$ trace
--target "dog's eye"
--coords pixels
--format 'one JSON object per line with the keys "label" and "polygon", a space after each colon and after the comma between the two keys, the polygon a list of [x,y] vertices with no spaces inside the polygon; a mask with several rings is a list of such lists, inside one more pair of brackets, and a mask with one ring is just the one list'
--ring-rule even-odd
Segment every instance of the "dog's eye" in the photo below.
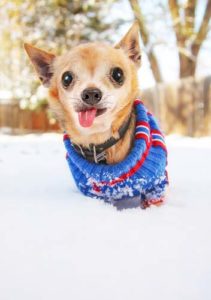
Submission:
{"label": "dog's eye", "polygon": [[73,80],[73,74],[72,76],[71,72],[68,71],[66,72],[62,75],[62,83],[65,88],[66,88],[70,85]]}
{"label": "dog's eye", "polygon": [[116,67],[112,69],[111,72],[111,76],[114,81],[120,85],[123,84],[124,80],[124,75],[122,69],[118,67]]}

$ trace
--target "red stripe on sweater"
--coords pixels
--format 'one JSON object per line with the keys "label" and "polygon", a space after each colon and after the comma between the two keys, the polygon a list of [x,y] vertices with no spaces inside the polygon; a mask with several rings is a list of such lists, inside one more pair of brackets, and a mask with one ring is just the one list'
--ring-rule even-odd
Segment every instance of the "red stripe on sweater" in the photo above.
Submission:
{"label": "red stripe on sweater", "polygon": [[164,198],[159,198],[161,199],[155,199],[147,200],[147,203],[150,205],[159,205],[163,203],[164,202]]}
{"label": "red stripe on sweater", "polygon": [[143,106],[143,102],[139,99],[136,99],[134,102],[134,104],[135,106],[139,104],[142,104]]}
{"label": "red stripe on sweater", "polygon": [[63,136],[63,140],[68,140],[69,139],[69,135],[68,134],[64,134]]}
{"label": "red stripe on sweater", "polygon": [[149,127],[149,126],[148,122],[144,121],[137,121],[136,124],[136,128],[138,126],[142,126],[142,125],[147,127],[148,129]]}
{"label": "red stripe on sweater", "polygon": [[151,132],[153,134],[160,134],[163,138],[163,136],[162,132],[156,129],[152,129]]}
{"label": "red stripe on sweater", "polygon": [[149,138],[149,137],[146,132],[145,134],[143,133],[136,133],[135,135],[135,139],[144,139],[147,145]]}
{"label": "red stripe on sweater", "polygon": [[109,182],[100,182],[104,185],[108,185],[111,186],[119,182],[123,181],[128,178],[132,176],[143,164],[149,152],[150,146],[151,146],[151,142],[147,144],[147,147],[142,156],[140,160],[138,160],[138,161],[134,167],[130,169],[127,173],[122,174],[120,177]]}
{"label": "red stripe on sweater", "polygon": [[163,150],[167,151],[166,147],[164,143],[160,141],[152,141],[152,145],[155,146],[160,146]]}

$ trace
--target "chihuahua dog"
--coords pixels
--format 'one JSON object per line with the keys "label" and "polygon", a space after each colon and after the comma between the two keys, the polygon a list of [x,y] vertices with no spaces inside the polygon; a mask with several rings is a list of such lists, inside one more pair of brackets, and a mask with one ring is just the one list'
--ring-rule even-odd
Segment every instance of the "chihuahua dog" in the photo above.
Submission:
{"label": "chihuahua dog", "polygon": [[[111,137],[119,138],[119,129],[131,114],[133,106],[133,100],[139,96],[137,70],[140,65],[141,55],[139,44],[139,28],[136,22],[123,39],[114,47],[105,44],[97,43],[82,44],[63,55],[59,57],[36,48],[26,43],[25,48],[34,66],[43,85],[49,87],[49,101],[51,109],[54,111],[60,123],[70,135],[73,143],[88,148],[90,144],[102,144]],[[129,152],[131,146],[135,122],[135,116],[133,115],[128,129],[124,136],[114,145],[106,149],[106,160],[108,164],[113,164],[123,160]]]}
{"label": "chihuahua dog", "polygon": [[[101,43],[92,43],[82,44],[72,49],[64,55],[58,56],[39,49],[29,44],[25,44],[25,49],[34,66],[43,85],[49,88],[49,101],[51,109],[54,111],[62,127],[71,139],[71,143],[78,154],[83,156],[88,162],[100,163],[108,165],[115,165],[122,162],[129,154],[134,143],[134,139],[136,122],[136,114],[134,111],[134,102],[139,96],[139,92],[137,72],[141,62],[141,53],[139,43],[139,26],[136,21],[123,38],[117,45],[113,46]],[[101,187],[95,185],[96,194]],[[142,137],[147,133],[142,132]],[[72,173],[76,172],[72,169]]]}

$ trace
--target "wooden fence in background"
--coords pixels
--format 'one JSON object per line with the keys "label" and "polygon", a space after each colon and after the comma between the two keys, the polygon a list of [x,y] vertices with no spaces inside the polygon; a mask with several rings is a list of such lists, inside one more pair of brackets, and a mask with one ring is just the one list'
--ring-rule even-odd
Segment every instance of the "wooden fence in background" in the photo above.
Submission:
{"label": "wooden fence in background", "polygon": [[191,136],[198,136],[211,135],[211,76],[200,79],[188,78],[169,84],[160,84],[155,87],[143,91],[143,99],[147,106],[157,117],[165,134],[176,133]]}
{"label": "wooden fence in background", "polygon": [[[200,79],[189,78],[170,84],[160,84],[155,87],[143,91],[142,98],[151,112],[155,114],[161,124],[162,129],[166,134],[175,133],[191,136],[196,136],[211,135],[211,76]],[[31,132],[43,132],[59,130],[58,123],[52,123],[50,122],[45,109],[36,111],[22,110],[17,103],[11,103],[9,104],[0,104],[0,128],[6,128],[8,133],[15,134],[21,134]]]}
{"label": "wooden fence in background", "polygon": [[25,110],[21,109],[18,103],[10,103],[8,104],[0,104],[0,128],[2,132],[13,134],[23,134],[33,132],[40,132],[59,131],[59,126],[55,120],[49,119],[46,108],[35,110]]}

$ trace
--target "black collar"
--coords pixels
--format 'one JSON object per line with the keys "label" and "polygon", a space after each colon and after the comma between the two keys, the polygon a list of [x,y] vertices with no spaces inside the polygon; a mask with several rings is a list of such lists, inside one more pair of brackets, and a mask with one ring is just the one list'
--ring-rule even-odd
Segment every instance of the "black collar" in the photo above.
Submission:
{"label": "black collar", "polygon": [[106,150],[116,144],[119,140],[123,138],[129,127],[132,117],[132,113],[127,120],[118,130],[119,136],[118,138],[111,137],[106,141],[103,143],[95,145],[96,144],[90,144],[88,149],[80,145],[76,144],[72,144],[75,150],[81,155],[89,161],[97,163],[106,163]]}

